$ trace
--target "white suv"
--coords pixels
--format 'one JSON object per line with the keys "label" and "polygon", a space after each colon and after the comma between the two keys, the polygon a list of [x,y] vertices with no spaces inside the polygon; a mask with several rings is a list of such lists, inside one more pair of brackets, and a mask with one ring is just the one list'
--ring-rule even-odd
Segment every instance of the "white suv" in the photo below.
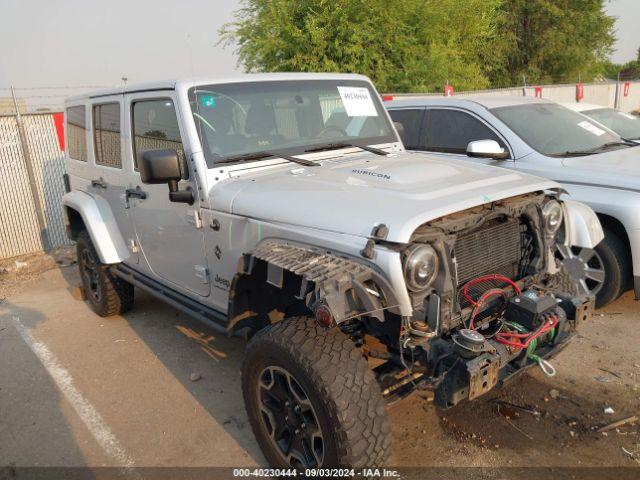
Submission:
{"label": "white suv", "polygon": [[434,389],[437,403],[442,409],[479,396],[528,367],[539,365],[549,371],[548,358],[561,348],[591,312],[593,299],[579,293],[553,258],[555,243],[593,248],[603,236],[595,214],[583,204],[560,200],[557,183],[515,172],[406,152],[374,87],[365,76],[328,74],[271,74],[206,81],[176,81],[121,88],[68,99],[66,109],[68,157],[64,211],[70,237],[77,242],[80,273],[90,306],[100,315],[124,314],[133,304],[134,287],[141,288],[219,330],[250,338],[242,371],[244,401],[255,436],[271,466],[301,469],[324,466],[370,466],[385,463],[391,446],[385,403],[418,388]]}

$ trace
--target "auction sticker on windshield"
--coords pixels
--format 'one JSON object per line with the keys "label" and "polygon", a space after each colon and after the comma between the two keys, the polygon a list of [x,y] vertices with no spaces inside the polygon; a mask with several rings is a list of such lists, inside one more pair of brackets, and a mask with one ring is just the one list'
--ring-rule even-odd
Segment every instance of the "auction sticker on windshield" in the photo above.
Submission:
{"label": "auction sticker on windshield", "polygon": [[599,128],[591,123],[587,121],[583,121],[577,124],[579,126],[593,134],[597,136],[600,136],[606,133],[606,131]]}
{"label": "auction sticker on windshield", "polygon": [[350,117],[367,117],[378,116],[377,111],[368,89],[364,87],[355,87],[337,86],[338,90],[347,114]]}

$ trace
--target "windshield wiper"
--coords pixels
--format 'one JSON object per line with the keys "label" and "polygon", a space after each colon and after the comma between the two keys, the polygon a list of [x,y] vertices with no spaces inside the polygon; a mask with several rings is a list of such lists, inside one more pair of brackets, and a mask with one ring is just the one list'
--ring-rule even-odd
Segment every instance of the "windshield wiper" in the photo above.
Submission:
{"label": "windshield wiper", "polygon": [[622,141],[609,142],[594,148],[584,150],[568,151],[558,154],[552,156],[568,157],[573,156],[581,156],[592,155],[600,152],[608,148],[618,146],[636,146],[636,144],[625,139]]}
{"label": "windshield wiper", "polygon": [[387,156],[389,153],[384,150],[373,147],[351,143],[329,143],[324,145],[305,150],[305,153],[309,153],[316,152],[339,149],[343,148],[356,147],[374,154],[383,156]]}
{"label": "windshield wiper", "polygon": [[265,151],[256,152],[232,156],[224,158],[215,162],[217,164],[235,163],[245,161],[259,160],[273,157],[277,157],[305,166],[318,166],[321,164],[310,160],[302,159],[280,153]]}

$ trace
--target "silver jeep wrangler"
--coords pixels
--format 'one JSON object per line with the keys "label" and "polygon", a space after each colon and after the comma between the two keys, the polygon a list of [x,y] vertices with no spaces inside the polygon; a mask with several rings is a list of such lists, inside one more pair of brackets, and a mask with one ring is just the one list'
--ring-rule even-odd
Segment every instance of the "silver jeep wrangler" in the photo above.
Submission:
{"label": "silver jeep wrangler", "polygon": [[406,152],[372,82],[359,75],[321,74],[266,74],[211,81],[177,81],[125,87],[69,99],[66,104],[67,171],[64,210],[70,238],[77,242],[78,260],[84,291],[93,310],[103,316],[122,314],[132,308],[136,286],[219,330],[249,339],[242,371],[243,396],[250,423],[267,460],[273,467],[370,466],[385,464],[391,447],[385,404],[419,389],[432,390],[436,405],[443,409],[478,397],[533,365],[554,374],[549,358],[566,344],[579,323],[589,318],[594,299],[581,296],[556,259],[556,245],[593,248],[603,236],[595,213],[581,203],[558,200],[562,188],[554,182],[512,171]]}

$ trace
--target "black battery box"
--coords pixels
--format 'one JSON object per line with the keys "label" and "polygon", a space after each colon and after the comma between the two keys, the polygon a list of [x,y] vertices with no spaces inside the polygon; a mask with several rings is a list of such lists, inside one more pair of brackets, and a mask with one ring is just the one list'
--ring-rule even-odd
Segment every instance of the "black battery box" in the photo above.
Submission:
{"label": "black battery box", "polygon": [[530,331],[536,330],[548,315],[555,312],[557,305],[556,299],[549,295],[539,295],[535,290],[530,290],[511,298],[508,302],[505,313],[505,319],[518,324]]}

